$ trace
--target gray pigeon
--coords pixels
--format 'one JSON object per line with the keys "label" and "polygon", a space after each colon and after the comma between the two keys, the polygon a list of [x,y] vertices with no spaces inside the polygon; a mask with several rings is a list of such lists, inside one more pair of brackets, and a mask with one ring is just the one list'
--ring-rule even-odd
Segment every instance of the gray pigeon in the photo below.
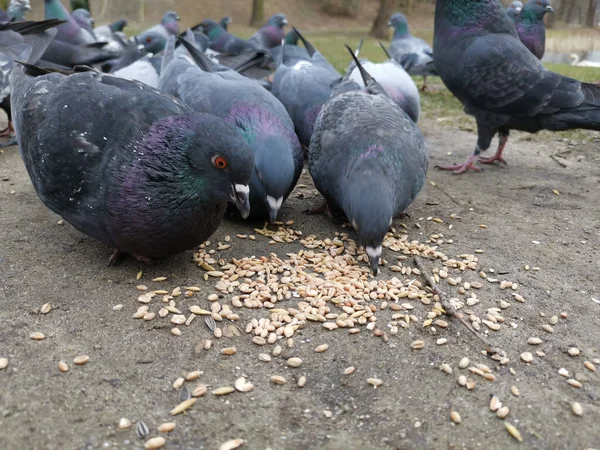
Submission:
{"label": "gray pigeon", "polygon": [[56,40],[64,41],[72,45],[87,45],[95,43],[96,39],[88,31],[84,30],[68,12],[60,1],[61,0],[44,0],[45,12],[45,20],[55,19],[67,21],[59,27]]}
{"label": "gray pigeon", "polygon": [[[381,63],[374,63],[365,59],[359,59],[364,69],[383,87],[390,98],[417,124],[420,114],[420,96],[416,85],[408,73],[397,62],[392,59],[383,45],[379,43],[381,47],[389,59]],[[353,81],[360,85],[362,89],[366,89],[364,82],[359,69],[352,60],[347,69],[347,73],[350,73],[349,78]],[[364,41],[362,40],[354,55],[358,58]]]}
{"label": "gray pigeon", "polygon": [[389,48],[389,52],[393,59],[405,68],[409,74],[413,75],[424,76],[422,90],[426,90],[426,85],[427,77],[431,75],[437,75],[433,57],[433,52],[430,46],[423,40],[414,36],[410,33],[408,23],[405,16],[399,12],[391,16],[388,25],[394,28],[393,38]]}
{"label": "gray pigeon", "polygon": [[[180,16],[176,12],[172,11],[167,11],[162,18],[160,23],[154,26],[143,31],[141,34],[151,31],[160,33],[165,39],[172,35],[177,35],[179,32],[179,26]],[[136,36],[139,38],[140,35]]]}
{"label": "gray pigeon", "polygon": [[263,49],[270,49],[274,47],[280,46],[284,36],[284,28],[288,23],[286,16],[284,14],[278,13],[269,18],[266,24],[257,31],[249,40],[253,44],[258,48]]}
{"label": "gray pigeon", "polygon": [[545,52],[546,31],[544,21],[545,14],[554,12],[549,0],[529,0],[522,9],[514,22],[515,28],[522,43],[541,61]]}
{"label": "gray pigeon", "polygon": [[87,31],[94,40],[98,40],[94,32],[94,20],[90,12],[86,9],[78,9],[72,12],[71,15],[75,21],[83,30]]}
{"label": "gray pigeon", "polygon": [[30,4],[30,0],[11,0],[7,11],[10,21],[25,21],[25,11],[31,11],[32,9]]}
{"label": "gray pigeon", "polygon": [[253,168],[252,151],[232,126],[212,115],[196,113],[176,99],[137,82],[93,71],[64,75],[28,65],[15,69],[12,81],[15,130],[22,157],[36,192],[45,205],[83,233],[115,249],[110,261],[114,262],[125,253],[144,261],[162,259],[199,245],[213,234],[221,222],[229,201],[233,201],[246,217],[249,212],[248,185]]}
{"label": "gray pigeon", "polygon": [[333,89],[341,80],[341,76],[333,66],[294,28],[310,56],[309,60],[294,60],[288,61],[286,52],[284,47],[282,57],[282,63],[277,69],[274,76],[271,91],[284,105],[292,120],[301,143],[304,147],[308,148],[313,131],[315,121],[323,105],[329,98]]}
{"label": "gray pigeon", "polygon": [[520,1],[513,1],[509,6],[506,11],[507,16],[508,16],[513,23],[515,23],[516,19],[520,13],[523,7],[523,3]]}
{"label": "gray pigeon", "polygon": [[[439,168],[462,173],[470,169],[477,171],[482,170],[475,165],[477,161],[483,163],[504,162],[502,155],[511,129],[534,133],[543,130],[557,131],[581,128],[600,131],[600,86],[583,82],[548,71],[543,65],[520,41],[515,28],[506,14],[503,5],[497,0],[475,0],[467,2],[456,0],[437,0],[435,14],[434,55],[438,72],[447,88],[463,103],[466,113],[476,117],[478,138],[475,150],[465,163]],[[495,134],[499,134],[499,146],[495,156],[488,158],[480,158],[480,154],[487,150]]]}
{"label": "gray pigeon", "polygon": [[295,186],[300,176],[303,165],[303,152],[297,137],[294,132],[294,126],[282,104],[256,82],[241,75],[234,71],[217,67],[203,54],[187,41],[182,39],[184,45],[198,64],[192,63],[187,56],[172,57],[174,43],[170,42],[165,53],[159,89],[178,98],[196,111],[213,114],[236,126],[240,135],[248,142],[254,153],[255,170],[250,180],[250,199],[252,216],[274,222],[282,205]]}
{"label": "gray pigeon", "polygon": [[349,47],[347,47],[360,71],[366,90],[361,89],[359,84],[351,80],[348,73],[323,107],[318,117],[309,150],[309,170],[316,187],[326,200],[326,207],[331,213],[343,216],[352,224],[370,259],[371,270],[376,276],[382,249],[382,243],[394,217],[404,212],[413,201],[424,185],[428,166],[428,155],[423,138],[417,126],[388,96],[382,86],[366,72]]}

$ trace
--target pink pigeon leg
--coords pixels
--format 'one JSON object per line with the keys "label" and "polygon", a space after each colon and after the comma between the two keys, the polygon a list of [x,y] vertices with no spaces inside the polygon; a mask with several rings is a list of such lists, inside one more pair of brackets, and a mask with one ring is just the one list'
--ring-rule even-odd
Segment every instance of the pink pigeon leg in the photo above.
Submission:
{"label": "pink pigeon leg", "polygon": [[496,154],[491,157],[480,157],[478,161],[482,164],[492,164],[496,161],[506,166],[507,163],[502,156],[503,152],[508,140],[508,134],[501,134],[499,137],[499,142]]}
{"label": "pink pigeon leg", "polygon": [[470,169],[476,172],[482,172],[483,170],[475,165],[478,160],[479,156],[476,154],[471,154],[463,164],[454,165],[446,166],[434,166],[441,170],[447,170],[452,171],[456,175],[464,173]]}

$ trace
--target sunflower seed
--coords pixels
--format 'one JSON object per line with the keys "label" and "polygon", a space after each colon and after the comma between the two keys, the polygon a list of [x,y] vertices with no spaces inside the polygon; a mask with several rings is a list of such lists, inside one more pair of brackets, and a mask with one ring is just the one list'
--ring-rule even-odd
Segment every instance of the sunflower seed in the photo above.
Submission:
{"label": "sunflower seed", "polygon": [[146,424],[142,421],[138,421],[136,427],[136,434],[139,439],[144,439],[148,436],[150,432],[149,429]]}
{"label": "sunflower seed", "polygon": [[467,357],[464,357],[460,360],[459,364],[459,368],[464,369],[468,367],[470,363],[469,359]]}
{"label": "sunflower seed", "polygon": [[1,370],[5,369],[8,365],[8,359],[6,358],[0,358],[0,370]]}
{"label": "sunflower seed", "polygon": [[576,388],[581,388],[582,386],[582,384],[578,381],[575,379],[568,379],[567,382],[570,385]]}
{"label": "sunflower seed", "polygon": [[152,450],[161,448],[165,445],[166,441],[164,437],[160,436],[156,437],[154,437],[147,440],[144,445],[144,448],[148,450]]}
{"label": "sunflower seed", "polygon": [[207,391],[207,386],[205,385],[200,384],[195,388],[194,389],[191,394],[193,398],[194,397],[199,397],[205,395]]}
{"label": "sunflower seed", "polygon": [[376,388],[379,386],[380,386],[384,383],[383,382],[381,379],[375,378],[369,378],[368,377],[367,382]]}
{"label": "sunflower seed", "polygon": [[240,392],[249,392],[253,390],[255,386],[251,383],[247,381],[245,377],[239,377],[234,383],[235,389],[239,391]]}
{"label": "sunflower seed", "polygon": [[180,377],[176,379],[172,386],[173,388],[177,390],[178,389],[182,387],[180,386],[183,386],[185,379],[182,377]]}
{"label": "sunflower seed", "polygon": [[75,365],[84,365],[88,363],[90,359],[89,356],[85,355],[81,355],[76,357],[75,357],[73,361]]}
{"label": "sunflower seed", "polygon": [[509,413],[510,412],[508,407],[506,406],[502,406],[502,407],[498,409],[496,413],[497,415],[500,419],[504,419]]}
{"label": "sunflower seed", "polygon": [[574,414],[578,416],[582,416],[583,414],[583,409],[580,403],[576,402],[575,402],[571,404],[571,407]]}
{"label": "sunflower seed", "polygon": [[292,357],[287,360],[287,364],[291,367],[295,368],[299,367],[302,363],[303,362],[301,358],[296,357]]}
{"label": "sunflower seed", "polygon": [[233,439],[228,441],[227,441],[220,445],[219,450],[232,450],[236,449],[244,444],[246,442],[242,439]]}
{"label": "sunflower seed", "polygon": [[459,424],[462,422],[462,419],[460,415],[457,411],[451,411],[450,416],[451,419],[454,423]]}
{"label": "sunflower seed", "polygon": [[183,386],[179,393],[179,401],[182,402],[191,398],[191,393],[190,389],[186,386]]}
{"label": "sunflower seed", "polygon": [[230,386],[222,386],[224,387],[220,387],[212,391],[212,394],[219,396],[227,395],[235,391],[235,388]]}
{"label": "sunflower seed", "polygon": [[167,422],[160,424],[157,428],[159,432],[166,433],[174,430],[176,426],[176,423],[174,422]]}
{"label": "sunflower seed", "polygon": [[276,375],[274,375],[270,377],[270,380],[275,384],[282,385],[286,383],[286,379],[284,377]]}
{"label": "sunflower seed", "polygon": [[182,402],[173,409],[171,411],[171,415],[177,415],[185,411],[195,404],[197,400],[197,398],[191,398]]}
{"label": "sunflower seed", "polygon": [[131,427],[132,423],[129,419],[123,417],[123,418],[120,419],[118,426],[118,428],[122,430],[127,429],[128,429]]}
{"label": "sunflower seed", "polygon": [[39,332],[34,332],[30,334],[30,338],[34,340],[42,340],[46,337],[45,336],[43,333]]}
{"label": "sunflower seed", "polygon": [[214,332],[216,325],[215,321],[212,316],[206,316],[205,318],[205,322],[209,329]]}

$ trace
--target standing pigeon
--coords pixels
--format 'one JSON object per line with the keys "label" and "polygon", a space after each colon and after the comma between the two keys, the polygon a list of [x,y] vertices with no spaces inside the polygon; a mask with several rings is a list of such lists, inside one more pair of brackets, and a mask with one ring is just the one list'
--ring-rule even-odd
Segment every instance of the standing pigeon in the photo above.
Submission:
{"label": "standing pigeon", "polygon": [[176,12],[172,11],[168,11],[162,18],[160,23],[150,28],[145,30],[139,35],[135,38],[138,38],[148,32],[158,32],[164,36],[165,40],[171,35],[177,35],[179,32],[179,24],[180,16]]}
{"label": "standing pigeon", "polygon": [[231,125],[212,115],[196,113],[176,99],[139,83],[92,71],[67,76],[28,65],[15,69],[12,81],[14,95],[12,101],[17,139],[22,157],[36,192],[45,205],[83,233],[115,249],[110,261],[116,261],[124,252],[144,261],[165,258],[200,244],[214,233],[221,221],[229,201],[233,201],[246,217],[249,212],[248,184],[253,168],[252,151]]}
{"label": "standing pigeon", "polygon": [[223,29],[227,31],[228,30],[228,26],[231,22],[232,24],[232,18],[229,16],[225,16],[220,20],[219,24]]}
{"label": "standing pigeon", "polygon": [[521,41],[540,61],[545,52],[546,28],[545,30],[544,18],[546,14],[554,12],[549,0],[529,0],[525,5],[516,20],[515,25],[516,30]]}
{"label": "standing pigeon", "polygon": [[[365,59],[359,59],[364,69],[370,75],[383,87],[389,97],[417,124],[420,114],[420,98],[418,89],[410,75],[395,61],[389,55],[383,44],[379,43],[381,47],[389,59],[381,63],[373,63]],[[360,70],[352,60],[348,67],[349,79],[357,83],[362,89],[366,89]],[[354,54],[358,58],[363,42],[362,40]]]}
{"label": "standing pigeon", "polygon": [[258,50],[256,45],[246,40],[240,38],[229,33],[217,23],[206,18],[199,26],[200,30],[210,39],[210,48],[215,51],[223,54],[232,55],[241,55],[241,54]]}
{"label": "standing pigeon", "polygon": [[10,20],[16,22],[25,20],[25,12],[32,10],[29,0],[11,0],[7,12]]}
{"label": "standing pigeon", "polygon": [[389,52],[393,59],[402,66],[408,69],[408,74],[424,76],[422,90],[426,90],[426,85],[427,77],[431,75],[437,75],[434,63],[432,49],[425,41],[419,38],[412,36],[405,16],[399,12],[390,17],[388,25],[394,28],[393,38],[389,48]]}
{"label": "standing pigeon", "polygon": [[169,43],[166,52],[159,89],[180,99],[196,111],[213,114],[236,126],[240,135],[249,143],[254,153],[255,170],[250,180],[250,200],[252,215],[257,218],[267,218],[271,222],[276,221],[280,208],[295,186],[300,176],[303,165],[303,152],[297,137],[294,132],[294,126],[284,107],[279,101],[256,82],[243,76],[232,70],[221,71],[217,72],[209,59],[186,41],[181,40],[200,66],[191,62],[188,57],[171,57]]}
{"label": "standing pigeon", "polygon": [[100,26],[94,29],[94,32],[98,39],[102,40],[106,40],[112,38],[114,34],[118,32],[122,32],[125,27],[129,23],[124,19],[120,19],[110,24]]}
{"label": "standing pigeon", "polygon": [[58,28],[58,32],[56,36],[56,40],[64,41],[73,45],[86,45],[95,43],[96,39],[88,32],[80,27],[72,16],[67,11],[60,1],[61,0],[44,0],[45,8],[45,20],[54,19],[67,21]]}
{"label": "standing pigeon", "polygon": [[284,14],[278,13],[269,18],[266,24],[257,31],[249,40],[252,43],[257,47],[261,49],[268,49],[279,46],[284,37],[284,29],[288,22],[286,17]]}
{"label": "standing pigeon", "polygon": [[[534,133],[544,129],[554,131],[582,128],[600,131],[600,86],[582,82],[546,70],[540,61],[522,45],[516,31],[499,0],[437,0],[435,15],[434,55],[439,73],[446,86],[464,104],[466,113],[474,116],[477,122],[478,138],[475,150],[465,163],[441,168],[459,174],[471,169],[478,171],[482,170],[475,165],[477,161],[488,164],[497,161],[505,163],[502,154],[511,129]],[[488,149],[493,138],[498,132],[499,144],[496,155],[490,158],[480,158],[480,154]]]}
{"label": "standing pigeon", "polygon": [[6,112],[8,119],[8,127],[0,132],[0,136],[8,136],[13,132],[12,116],[10,102],[11,89],[10,84],[10,78],[15,66],[15,60],[28,62],[34,64],[38,62],[54,38],[57,32],[56,27],[64,22],[55,19],[46,21],[25,21],[13,22],[0,25],[0,107]]}
{"label": "standing pigeon", "polygon": [[523,7],[523,3],[520,1],[513,1],[509,6],[506,11],[506,13],[510,19],[513,24],[514,24]]}
{"label": "standing pigeon", "polygon": [[326,207],[333,213],[345,216],[352,224],[369,257],[372,273],[377,274],[384,238],[394,217],[402,213],[413,201],[424,185],[428,166],[428,155],[423,138],[417,126],[387,95],[382,86],[365,71],[361,64],[347,47],[360,71],[366,90],[362,89],[347,73],[319,114],[309,149],[309,170],[316,187],[326,200]]}
{"label": "standing pigeon", "polygon": [[333,89],[341,80],[340,73],[294,28],[300,39],[303,43],[310,57],[308,60],[287,59],[286,46],[283,47],[282,63],[277,69],[274,76],[271,91],[284,105],[292,120],[301,143],[304,147],[308,148],[314,127],[315,121],[323,105],[329,98]]}
{"label": "standing pigeon", "polygon": [[71,15],[75,21],[82,29],[86,31],[91,35],[93,39],[96,39],[96,36],[94,32],[94,20],[90,12],[86,9],[81,8],[73,11]]}

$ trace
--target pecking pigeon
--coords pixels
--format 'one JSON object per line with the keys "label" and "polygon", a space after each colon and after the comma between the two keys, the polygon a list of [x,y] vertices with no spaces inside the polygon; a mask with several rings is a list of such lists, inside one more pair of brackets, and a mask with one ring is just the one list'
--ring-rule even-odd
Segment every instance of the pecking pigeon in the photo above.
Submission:
{"label": "pecking pigeon", "polygon": [[249,143],[254,155],[255,169],[250,181],[250,200],[252,216],[274,222],[282,205],[295,186],[300,176],[303,165],[303,152],[294,130],[294,126],[283,105],[255,81],[247,78],[234,71],[215,67],[207,57],[187,41],[182,39],[183,44],[191,54],[197,64],[192,63],[188,57],[171,57],[173,42],[167,45],[159,89],[178,98],[196,111],[213,114],[236,126],[240,135]]}
{"label": "pecking pigeon", "polygon": [[421,89],[425,91],[427,77],[431,75],[437,75],[434,62],[432,49],[425,41],[419,38],[415,37],[410,33],[408,23],[405,16],[399,12],[391,16],[388,25],[394,28],[394,32],[391,44],[389,48],[389,52],[393,59],[403,67],[406,68],[409,74],[423,76],[423,84]]}
{"label": "pecking pigeon", "polygon": [[[396,62],[392,59],[385,48],[382,43],[379,43],[381,47],[389,59],[381,63],[374,63],[365,59],[359,59],[364,69],[372,77],[383,87],[390,98],[417,124],[420,114],[420,97],[418,89],[410,75]],[[350,72],[349,79],[360,85],[362,89],[366,89],[364,82],[359,69],[352,60],[347,69],[347,73]],[[363,39],[354,54],[358,58],[364,41]]]}
{"label": "pecking pigeon", "polygon": [[11,0],[7,11],[9,18],[9,20],[14,21],[25,21],[25,15],[26,11],[31,11],[32,9],[30,4],[30,0]]}
{"label": "pecking pigeon", "polygon": [[284,29],[288,22],[286,17],[284,14],[278,13],[269,18],[266,24],[257,31],[248,41],[252,43],[258,48],[263,49],[269,49],[275,47],[280,46],[284,36]]}
{"label": "pecking pigeon", "polygon": [[515,23],[516,19],[522,10],[524,4],[520,1],[513,1],[509,6],[506,11],[507,16],[508,16],[513,23]]}
{"label": "pecking pigeon", "polygon": [[61,0],[44,0],[45,8],[45,19],[57,19],[67,21],[58,28],[58,32],[55,39],[66,42],[73,45],[86,45],[95,43],[96,39],[87,31],[83,29],[67,11],[60,1]]}
{"label": "pecking pigeon", "polygon": [[217,23],[206,18],[199,26],[202,31],[210,40],[210,48],[217,52],[228,55],[240,55],[244,53],[251,52],[258,50],[257,46],[250,42],[233,35],[228,32]]}
{"label": "pecking pigeon", "polygon": [[327,209],[332,213],[344,216],[353,226],[369,257],[372,273],[377,274],[383,241],[394,217],[404,212],[413,201],[424,185],[428,166],[428,155],[423,138],[416,124],[390,99],[381,85],[367,73],[348,47],[363,79],[364,90],[346,74],[343,80],[336,88],[318,116],[309,150],[309,170],[316,187],[325,199]]}
{"label": "pecking pigeon", "polygon": [[341,80],[341,76],[333,66],[294,28],[310,56],[309,60],[298,60],[294,58],[288,60],[285,45],[283,49],[282,63],[277,69],[274,76],[271,91],[284,105],[292,120],[301,143],[304,147],[308,148],[316,119],[323,105],[329,98],[333,89]]}
{"label": "pecking pigeon", "polygon": [[115,249],[110,261],[114,261],[126,253],[144,261],[161,259],[194,247],[209,238],[219,226],[229,201],[233,201],[246,217],[249,212],[248,184],[253,168],[252,151],[233,126],[214,116],[195,112],[174,98],[139,83],[92,71],[65,75],[26,65],[15,70],[12,81],[13,93],[12,104],[17,139],[23,160],[37,194],[45,205],[83,233]]}
{"label": "pecking pigeon", "polygon": [[[548,71],[536,57],[520,42],[516,31],[499,0],[437,0],[435,14],[434,55],[439,74],[447,87],[464,105],[466,113],[476,117],[478,138],[475,150],[465,163],[439,168],[462,173],[470,169],[477,171],[482,170],[475,165],[477,161],[487,164],[497,161],[504,162],[502,155],[511,129],[534,133],[544,129],[554,131],[582,128],[600,131],[600,86],[586,83]],[[488,149],[495,134],[499,134],[499,145],[496,155],[490,158],[480,158],[480,154]]]}
{"label": "pecking pigeon", "polygon": [[515,23],[515,28],[522,43],[540,60],[541,60],[545,52],[546,28],[545,30],[544,18],[546,14],[554,12],[549,0],[529,0],[523,7],[521,12],[517,17]]}
{"label": "pecking pigeon", "polygon": [[161,34],[164,38],[166,44],[166,38],[171,35],[177,35],[179,32],[179,24],[180,16],[176,12],[172,11],[168,11],[162,18],[160,23],[152,27],[145,30],[139,35],[134,39],[139,40],[141,36],[149,32],[153,33],[157,33]]}

